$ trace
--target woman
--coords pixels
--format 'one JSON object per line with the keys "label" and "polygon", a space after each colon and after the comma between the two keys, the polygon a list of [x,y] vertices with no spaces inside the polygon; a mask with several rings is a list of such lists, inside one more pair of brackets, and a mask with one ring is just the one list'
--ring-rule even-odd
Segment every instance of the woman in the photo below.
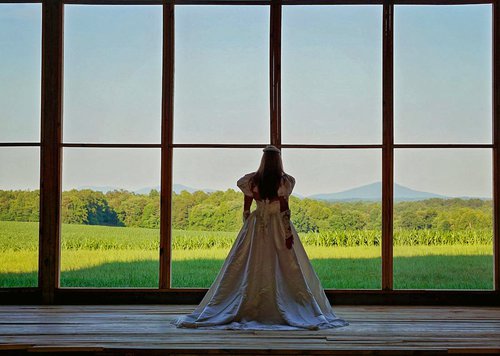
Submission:
{"label": "woman", "polygon": [[[269,330],[322,329],[349,325],[346,321],[336,317],[332,309],[295,230],[291,222],[288,200],[295,184],[295,179],[284,172],[280,152],[275,146],[266,146],[264,153],[258,170],[239,179],[237,185],[245,195],[243,216],[244,224],[235,241],[221,270],[201,302],[192,314],[180,317],[172,322],[177,326],[194,328]],[[256,203],[256,210],[249,212],[254,199]]]}

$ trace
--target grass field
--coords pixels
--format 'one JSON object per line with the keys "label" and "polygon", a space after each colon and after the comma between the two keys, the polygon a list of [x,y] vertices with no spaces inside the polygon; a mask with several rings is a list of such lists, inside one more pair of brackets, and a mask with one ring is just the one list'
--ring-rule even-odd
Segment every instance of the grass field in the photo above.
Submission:
{"label": "grass field", "polygon": [[[73,225],[62,225],[61,275],[61,287],[145,287],[156,288],[158,284],[158,230],[150,229]],[[476,244],[471,245],[461,244],[425,246],[394,246],[394,276],[395,288],[452,289],[492,289],[492,244]],[[209,287],[217,274],[227,254],[236,234],[184,231],[173,231],[172,286],[177,287]],[[381,262],[379,246],[340,247],[336,246],[325,247],[304,244],[308,255],[325,288],[379,289],[381,284]],[[33,286],[37,285],[38,253],[38,223],[0,222],[0,287]],[[301,241],[309,241],[311,237],[306,237]]]}

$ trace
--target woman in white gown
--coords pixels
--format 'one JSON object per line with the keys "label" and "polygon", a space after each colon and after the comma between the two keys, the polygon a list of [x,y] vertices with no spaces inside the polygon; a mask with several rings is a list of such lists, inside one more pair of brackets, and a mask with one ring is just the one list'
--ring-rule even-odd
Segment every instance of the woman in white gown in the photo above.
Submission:
{"label": "woman in white gown", "polygon": [[[297,234],[290,220],[290,211],[288,205],[288,199],[294,187],[295,179],[283,171],[280,150],[273,146],[266,146],[258,172],[250,173],[238,180],[237,184],[245,196],[243,219],[244,223],[218,275],[201,302],[191,314],[180,317],[172,322],[176,327],[222,329],[271,330],[321,329],[345,326],[349,324],[335,315]],[[256,203],[256,209],[250,213],[250,207],[254,199]]]}

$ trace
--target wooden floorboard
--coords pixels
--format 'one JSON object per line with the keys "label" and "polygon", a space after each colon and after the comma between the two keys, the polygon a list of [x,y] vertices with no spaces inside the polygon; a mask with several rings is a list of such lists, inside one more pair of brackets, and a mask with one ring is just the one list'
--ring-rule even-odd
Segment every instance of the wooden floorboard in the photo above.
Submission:
{"label": "wooden floorboard", "polygon": [[490,307],[429,307],[385,306],[335,306],[336,313],[350,322],[349,327],[314,331],[262,331],[179,329],[169,323],[174,317],[191,312],[195,306],[183,305],[82,305],[20,306],[0,306],[0,352],[7,354],[37,353],[53,353],[58,352],[70,354],[82,352],[105,355],[110,354],[165,354],[169,355],[210,354],[271,354],[275,355],[338,354],[500,354],[500,308]]}

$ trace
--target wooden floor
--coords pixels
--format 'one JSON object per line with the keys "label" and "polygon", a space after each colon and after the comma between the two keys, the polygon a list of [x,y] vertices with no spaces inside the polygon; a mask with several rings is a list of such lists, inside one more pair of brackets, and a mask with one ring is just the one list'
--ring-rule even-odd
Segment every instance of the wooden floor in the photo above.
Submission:
{"label": "wooden floor", "polygon": [[299,355],[312,354],[442,354],[448,353],[461,354],[500,353],[500,308],[484,307],[413,307],[391,306],[335,306],[336,313],[350,322],[348,327],[315,331],[229,331],[190,329],[177,329],[169,323],[175,316],[191,312],[195,306],[177,305],[125,305],[67,306],[0,306],[0,353],[19,354],[37,352],[55,353],[62,352],[73,354],[77,351],[84,351],[96,354],[163,354],[247,354]]}

